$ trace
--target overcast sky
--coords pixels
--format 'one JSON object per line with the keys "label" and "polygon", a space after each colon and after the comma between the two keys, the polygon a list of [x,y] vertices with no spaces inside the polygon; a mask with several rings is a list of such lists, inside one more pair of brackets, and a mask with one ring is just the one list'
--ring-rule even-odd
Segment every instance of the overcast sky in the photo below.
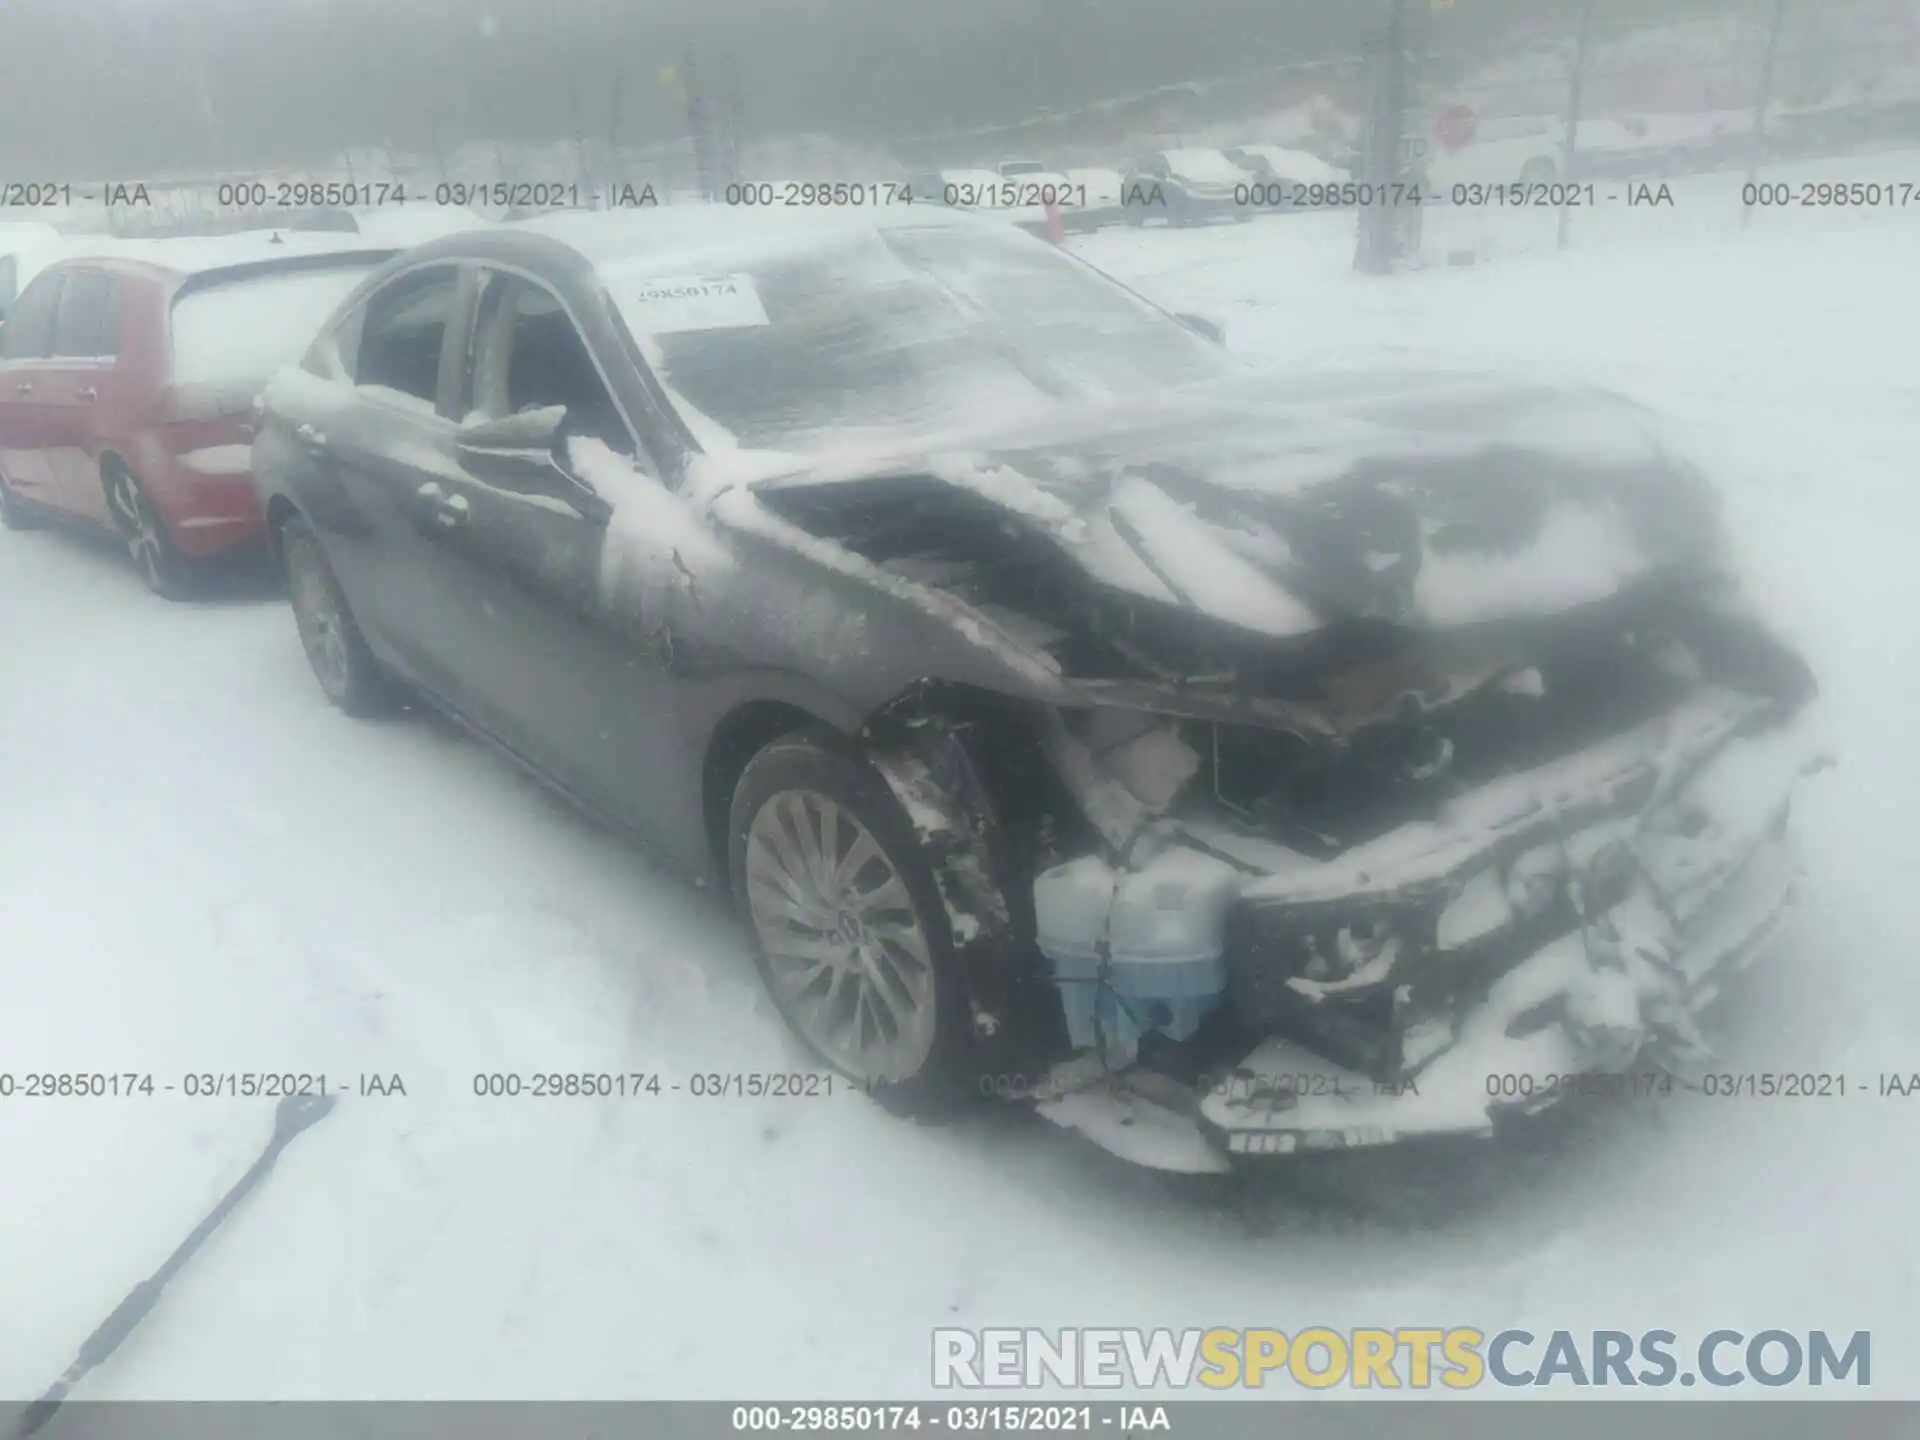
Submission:
{"label": "overcast sky", "polygon": [[[694,45],[713,92],[741,91],[743,125],[751,135],[815,130],[863,140],[1004,121],[1176,81],[1242,73],[1329,54],[1352,54],[1392,0],[734,0],[54,0],[0,0],[0,159],[6,179],[137,180],[208,167],[315,163],[353,144],[388,144],[420,154],[465,140],[535,142],[583,134],[638,144],[685,134],[685,110],[658,73]],[[1577,0],[1460,0],[1433,21],[1449,44],[1488,48],[1528,26],[1567,29]],[[1700,11],[1714,0],[1599,0],[1608,12]]]}

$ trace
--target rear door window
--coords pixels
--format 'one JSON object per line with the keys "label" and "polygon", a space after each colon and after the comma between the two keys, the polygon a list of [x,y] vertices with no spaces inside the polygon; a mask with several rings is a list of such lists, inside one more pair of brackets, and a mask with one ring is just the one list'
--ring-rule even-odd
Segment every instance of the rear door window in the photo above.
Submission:
{"label": "rear door window", "polygon": [[53,342],[53,356],[63,359],[113,358],[119,349],[120,287],[116,278],[106,272],[85,269],[70,271],[57,308]]}
{"label": "rear door window", "polygon": [[66,278],[64,271],[49,271],[33,281],[13,306],[0,330],[0,359],[12,361],[45,358],[52,353],[54,328],[60,297]]}

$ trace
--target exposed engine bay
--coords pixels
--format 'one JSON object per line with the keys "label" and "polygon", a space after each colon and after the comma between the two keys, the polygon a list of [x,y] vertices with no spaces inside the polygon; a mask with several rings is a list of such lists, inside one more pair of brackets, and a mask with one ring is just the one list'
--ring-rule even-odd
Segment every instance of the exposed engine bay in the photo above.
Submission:
{"label": "exposed engine bay", "polygon": [[[1261,692],[1232,671],[1207,684],[1128,682],[1122,703],[1048,709],[1035,736],[1052,774],[1005,783],[993,811],[1026,833],[1015,847],[1032,896],[1031,947],[1059,1005],[1065,1045],[1017,1085],[1049,1117],[1138,1162],[1187,1171],[1225,1168],[1229,1157],[1389,1142],[1419,1134],[1489,1134],[1499,1111],[1540,1107],[1574,1074],[1685,1068],[1708,1054],[1694,1020],[1726,977],[1760,949],[1788,908],[1797,873],[1786,822],[1795,780],[1824,761],[1805,714],[1814,683],[1799,659],[1709,588],[1631,594],[1545,623],[1401,637],[1401,648],[1296,684],[1262,723],[1205,716],[1207,690],[1258,701]],[[914,723],[982,756],[972,771],[991,790],[992,757],[1016,751],[990,720],[953,722],[954,709],[928,700]],[[895,784],[917,815],[946,786]]]}

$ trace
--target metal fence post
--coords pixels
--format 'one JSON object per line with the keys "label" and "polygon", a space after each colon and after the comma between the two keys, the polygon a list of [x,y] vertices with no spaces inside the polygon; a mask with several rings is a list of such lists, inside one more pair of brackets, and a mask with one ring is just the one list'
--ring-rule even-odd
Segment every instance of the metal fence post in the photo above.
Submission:
{"label": "metal fence post", "polygon": [[712,202],[716,197],[713,137],[710,132],[710,109],[701,87],[694,50],[690,46],[683,54],[680,73],[680,81],[687,97],[688,121],[696,186],[704,200]]}
{"label": "metal fence post", "polygon": [[1755,208],[1753,199],[1766,141],[1766,122],[1770,107],[1780,39],[1784,26],[1789,0],[1775,0],[1772,22],[1764,55],[1752,130],[1749,161],[1743,193],[1742,227],[1750,226]]}
{"label": "metal fence post", "polygon": [[726,118],[727,142],[726,180],[729,185],[738,185],[743,178],[742,159],[741,119],[744,107],[743,91],[736,60],[733,67]]}
{"label": "metal fence post", "polygon": [[430,145],[440,183],[445,184],[449,179],[448,166],[444,147],[442,142],[437,115],[430,108],[426,114]]}
{"label": "metal fence post", "polygon": [[1561,179],[1563,200],[1559,210],[1557,232],[1557,249],[1566,250],[1570,239],[1572,184],[1577,155],[1578,128],[1583,106],[1583,89],[1596,0],[1582,0],[1576,33],[1567,116]]}
{"label": "metal fence post", "polygon": [[625,172],[622,153],[621,129],[625,66],[616,61],[612,73],[609,101],[606,140],[608,173],[603,179],[609,183],[625,182],[628,178]]}
{"label": "metal fence post", "polygon": [[576,159],[576,182],[581,189],[591,190],[591,175],[584,134],[581,123],[577,78],[570,71],[566,86],[569,127],[573,136]]}

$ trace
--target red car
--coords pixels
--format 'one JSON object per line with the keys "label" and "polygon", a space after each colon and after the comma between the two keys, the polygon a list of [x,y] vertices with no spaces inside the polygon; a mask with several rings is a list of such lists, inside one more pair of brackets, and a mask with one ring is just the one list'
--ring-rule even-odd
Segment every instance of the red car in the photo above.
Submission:
{"label": "red car", "polygon": [[247,236],[214,241],[165,241],[117,247],[95,258],[65,258],[36,275],[9,310],[0,332],[0,521],[17,530],[56,515],[104,528],[121,538],[148,587],[171,599],[189,592],[198,565],[245,548],[261,536],[263,518],[250,471],[251,403],[275,370],[298,356],[336,304],[392,250],[349,249],[308,236],[286,247]]}

